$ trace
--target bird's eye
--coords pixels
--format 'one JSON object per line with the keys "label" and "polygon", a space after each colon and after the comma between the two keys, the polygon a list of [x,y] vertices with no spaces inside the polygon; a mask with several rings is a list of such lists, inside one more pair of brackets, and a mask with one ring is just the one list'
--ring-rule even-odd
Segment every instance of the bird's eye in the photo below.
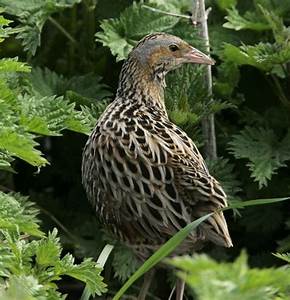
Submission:
{"label": "bird's eye", "polygon": [[173,44],[169,46],[170,51],[174,52],[180,49],[179,48],[177,45]]}

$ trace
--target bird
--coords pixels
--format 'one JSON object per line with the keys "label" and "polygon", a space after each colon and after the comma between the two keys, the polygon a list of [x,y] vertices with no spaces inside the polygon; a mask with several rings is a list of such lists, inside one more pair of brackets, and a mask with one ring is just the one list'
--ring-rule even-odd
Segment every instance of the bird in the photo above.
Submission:
{"label": "bird", "polygon": [[[165,77],[167,73],[185,64],[200,64],[213,65],[215,61],[177,36],[161,32],[147,35],[140,40],[130,52],[121,69],[118,86],[115,98],[99,118],[84,147],[82,161],[82,181],[87,197],[103,226],[113,234],[116,239],[130,246],[140,259],[145,260],[165,242],[182,228],[196,219],[210,212],[216,212],[204,222],[175,250],[175,254],[183,254],[198,250],[207,242],[226,247],[232,247],[232,242],[224,215],[221,209],[227,206],[227,197],[221,185],[209,172],[202,156],[191,138],[180,128],[170,121],[165,105],[164,92],[166,85]],[[176,299],[183,299],[180,295]]]}

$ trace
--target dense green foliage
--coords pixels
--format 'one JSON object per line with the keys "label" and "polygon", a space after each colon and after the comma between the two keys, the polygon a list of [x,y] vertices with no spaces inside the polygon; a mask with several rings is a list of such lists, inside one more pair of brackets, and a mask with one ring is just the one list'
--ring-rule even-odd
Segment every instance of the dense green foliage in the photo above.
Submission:
{"label": "dense green foliage", "polygon": [[171,260],[170,263],[182,271],[177,274],[186,281],[194,290],[198,299],[205,300],[215,299],[216,300],[231,300],[235,299],[252,300],[257,299],[261,300],[280,299],[289,299],[290,286],[289,285],[290,274],[288,269],[284,268],[269,268],[257,269],[248,267],[246,254],[243,251],[240,256],[232,263],[218,263],[204,254],[198,255],[191,257],[178,257]]}
{"label": "dense green foliage", "polygon": [[[1,226],[0,235],[0,267],[1,280],[0,293],[1,299],[23,299],[27,300],[40,299],[60,299],[64,297],[55,289],[57,288],[56,281],[60,280],[62,276],[66,275],[85,282],[91,294],[95,294],[99,295],[106,290],[105,286],[100,275],[102,269],[90,259],[85,259],[81,264],[75,264],[74,258],[71,254],[67,254],[61,258],[61,253],[62,249],[55,229],[46,236],[39,229],[39,221],[37,218],[38,211],[27,198],[16,194],[5,194],[0,191],[0,222]],[[32,236],[40,238],[33,240],[28,239]],[[8,277],[7,288],[3,284]]]}
{"label": "dense green foliage", "polygon": [[[68,292],[70,299],[79,298],[83,286],[65,276],[85,282],[90,293],[98,295],[107,291],[100,274],[102,268],[87,256],[97,258],[106,242],[116,244],[113,257],[106,264],[105,280],[110,294],[114,294],[140,264],[123,245],[119,245],[106,233],[102,231],[87,202],[81,186],[80,169],[81,152],[87,136],[116,89],[121,63],[138,40],[149,32],[164,31],[180,36],[196,47],[204,49],[204,42],[199,36],[198,27],[193,26],[188,16],[192,8],[192,1],[186,0],[109,1],[95,0],[0,0],[1,13],[0,20],[0,206],[0,298],[5,300],[20,299],[61,299]],[[226,250],[210,246],[204,250],[207,254],[172,259],[167,262],[176,267],[178,276],[185,276],[194,299],[290,299],[289,269],[279,267],[283,260],[289,263],[289,255],[282,254],[290,250],[290,215],[288,202],[242,209],[241,203],[248,199],[285,197],[290,195],[289,167],[290,155],[290,6],[289,1],[269,0],[209,0],[206,5],[212,7],[208,22],[212,55],[218,63],[213,69],[213,98],[208,98],[204,83],[204,67],[186,66],[167,76],[166,102],[170,118],[187,132],[202,150],[201,119],[216,112],[216,132],[219,158],[208,162],[209,169],[221,182],[235,208],[234,213],[226,212],[235,248]],[[171,289],[157,284],[169,276],[161,271],[152,290],[161,300],[168,297]],[[170,16],[167,12],[185,15],[186,17]],[[239,254],[244,247],[248,253],[248,263],[246,253]],[[128,291],[136,295],[138,288]],[[30,201],[19,193],[30,196]],[[72,290],[77,285],[76,297]],[[282,253],[272,256],[272,252]]]}

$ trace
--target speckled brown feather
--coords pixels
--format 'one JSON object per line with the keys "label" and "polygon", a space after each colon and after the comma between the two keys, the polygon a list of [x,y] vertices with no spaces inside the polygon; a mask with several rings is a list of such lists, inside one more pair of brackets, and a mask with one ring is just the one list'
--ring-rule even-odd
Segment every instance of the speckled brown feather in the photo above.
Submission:
{"label": "speckled brown feather", "polygon": [[[218,182],[209,174],[202,157],[194,144],[187,134],[169,120],[165,109],[163,91],[165,84],[164,78],[167,71],[165,63],[154,65],[154,60],[165,55],[162,47],[152,54],[145,65],[141,63],[138,54],[139,48],[146,48],[148,41],[163,39],[182,41],[175,37],[161,33],[145,37],[134,49],[122,69],[116,99],[110,104],[100,118],[89,138],[84,150],[82,169],[83,183],[89,199],[102,222],[121,240],[144,250],[155,249],[188,223],[205,214],[227,205],[226,195]],[[228,247],[232,245],[224,215],[220,211],[200,226],[197,232],[192,233],[179,252],[189,251],[198,247],[203,241],[208,240],[220,245]]]}

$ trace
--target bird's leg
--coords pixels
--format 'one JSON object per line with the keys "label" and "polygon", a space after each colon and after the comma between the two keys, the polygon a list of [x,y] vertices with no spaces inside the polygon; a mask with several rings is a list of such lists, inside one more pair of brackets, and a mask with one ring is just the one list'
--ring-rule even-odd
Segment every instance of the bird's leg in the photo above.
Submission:
{"label": "bird's leg", "polygon": [[153,278],[154,277],[155,269],[150,269],[144,276],[144,280],[138,296],[138,300],[145,300],[150,286]]}
{"label": "bird's leg", "polygon": [[184,291],[185,285],[185,281],[181,279],[178,278],[176,282],[176,300],[183,300]]}

